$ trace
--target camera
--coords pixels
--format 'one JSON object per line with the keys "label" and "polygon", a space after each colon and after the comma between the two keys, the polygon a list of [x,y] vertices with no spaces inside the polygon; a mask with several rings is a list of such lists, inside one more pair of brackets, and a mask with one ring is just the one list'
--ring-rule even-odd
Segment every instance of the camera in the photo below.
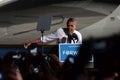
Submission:
{"label": "camera", "polygon": [[40,72],[41,68],[40,69],[40,65],[36,66],[34,66],[33,69],[34,73],[36,73]]}
{"label": "camera", "polygon": [[23,56],[20,54],[15,54],[17,55],[13,55],[12,58],[15,59],[19,59]]}

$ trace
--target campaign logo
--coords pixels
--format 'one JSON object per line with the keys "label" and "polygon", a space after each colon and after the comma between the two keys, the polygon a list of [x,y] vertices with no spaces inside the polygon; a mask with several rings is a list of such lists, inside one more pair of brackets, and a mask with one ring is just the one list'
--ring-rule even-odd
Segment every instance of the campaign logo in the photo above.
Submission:
{"label": "campaign logo", "polygon": [[63,44],[59,44],[59,58],[60,62],[64,62],[69,55],[76,56],[78,55],[80,48],[81,44],[67,44],[61,43]]}

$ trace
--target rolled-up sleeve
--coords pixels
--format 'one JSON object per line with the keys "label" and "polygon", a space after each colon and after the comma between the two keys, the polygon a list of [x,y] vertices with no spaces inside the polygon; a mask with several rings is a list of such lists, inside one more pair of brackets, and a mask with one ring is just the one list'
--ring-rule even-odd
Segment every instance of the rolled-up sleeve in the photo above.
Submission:
{"label": "rolled-up sleeve", "polygon": [[53,34],[51,34],[41,37],[41,41],[47,43],[45,42],[50,42],[56,40],[57,40],[57,35],[52,33]]}
{"label": "rolled-up sleeve", "polygon": [[59,39],[62,38],[63,35],[62,31],[63,33],[62,28],[57,29],[55,32],[54,32],[50,34],[46,35],[42,37],[41,36],[41,41],[45,43],[48,42],[54,41]]}

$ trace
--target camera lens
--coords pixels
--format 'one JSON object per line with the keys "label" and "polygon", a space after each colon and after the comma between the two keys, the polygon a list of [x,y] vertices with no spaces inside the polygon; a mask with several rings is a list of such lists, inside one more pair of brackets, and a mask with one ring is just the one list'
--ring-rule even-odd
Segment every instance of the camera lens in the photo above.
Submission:
{"label": "camera lens", "polygon": [[40,70],[40,65],[33,68],[33,69],[35,73],[38,73]]}

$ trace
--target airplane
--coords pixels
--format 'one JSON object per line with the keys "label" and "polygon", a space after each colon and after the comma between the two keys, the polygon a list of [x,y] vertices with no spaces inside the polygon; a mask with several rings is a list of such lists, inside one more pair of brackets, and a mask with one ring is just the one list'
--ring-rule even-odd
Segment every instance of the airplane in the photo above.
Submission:
{"label": "airplane", "polygon": [[[78,29],[82,34],[83,36],[83,40],[92,37],[101,37],[108,36],[119,33],[120,32],[118,28],[119,28],[120,15],[119,6],[120,1],[118,0],[78,0],[74,1],[70,0],[62,1],[56,2],[56,0],[50,3],[44,3],[45,0],[43,2],[38,0],[17,0],[6,4],[0,7],[0,44],[22,44],[26,41],[29,41],[41,36],[41,35],[40,31],[37,31],[36,28],[38,21],[38,17],[41,16],[45,15],[49,15],[53,17],[52,20],[51,27],[49,31],[45,31],[44,35],[48,34],[55,31],[57,28],[66,26],[65,23],[67,18],[72,17],[73,17],[77,18],[80,23],[77,25],[79,26]],[[1,0],[0,3],[3,1],[5,0]],[[49,44],[53,44],[55,43],[51,43]]]}

